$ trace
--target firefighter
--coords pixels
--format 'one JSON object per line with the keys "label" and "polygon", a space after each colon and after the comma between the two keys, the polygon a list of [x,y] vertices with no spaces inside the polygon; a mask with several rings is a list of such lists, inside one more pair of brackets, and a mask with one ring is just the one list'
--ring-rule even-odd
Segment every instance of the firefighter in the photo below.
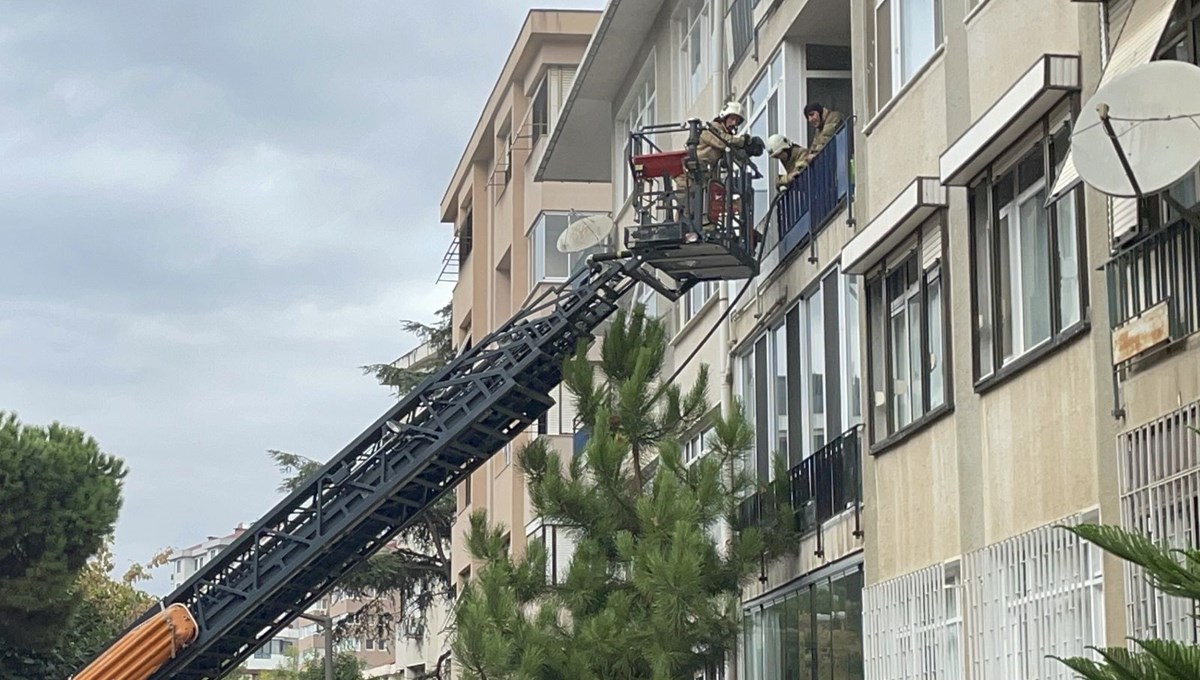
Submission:
{"label": "firefighter", "polygon": [[783,167],[783,174],[777,176],[777,186],[783,190],[808,166],[809,152],[806,148],[792,142],[786,137],[780,134],[772,134],[766,141],[765,148],[767,155],[779,161]]}
{"label": "firefighter", "polygon": [[[681,206],[681,217],[687,218],[690,214],[687,201],[689,191],[698,179],[702,186],[712,177],[712,170],[728,150],[740,151],[750,156],[762,155],[762,140],[745,133],[738,134],[737,129],[746,122],[742,105],[737,102],[728,102],[713,120],[702,126],[697,144],[696,154],[699,166],[696,171],[699,177],[693,177],[691,172],[685,171],[673,179],[676,187],[676,196]],[[707,214],[703,214],[701,220],[704,231],[709,232],[716,227],[708,219]],[[695,234],[688,234],[687,241],[695,240]]]}
{"label": "firefighter", "polygon": [[834,135],[844,120],[844,116],[839,112],[827,108],[818,102],[814,102],[807,105],[804,110],[805,116],[809,124],[818,131],[808,152],[808,158],[809,162],[819,153]]}

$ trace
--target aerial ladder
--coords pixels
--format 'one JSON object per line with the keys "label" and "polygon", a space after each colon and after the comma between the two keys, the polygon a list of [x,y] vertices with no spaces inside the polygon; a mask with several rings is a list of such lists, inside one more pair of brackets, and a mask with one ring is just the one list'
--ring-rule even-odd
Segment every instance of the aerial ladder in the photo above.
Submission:
{"label": "aerial ladder", "polygon": [[[712,167],[702,167],[695,154],[703,123],[694,119],[681,124],[652,126],[632,133],[628,161],[634,180],[633,210],[636,223],[624,231],[624,251],[593,255],[582,269],[517,312],[510,320],[418,385],[237,539],[135,622],[75,676],[72,680],[215,680],[228,673],[334,587],[340,579],[386,545],[389,539],[553,406],[552,392],[561,380],[562,363],[616,311],[622,298],[640,282],[673,300],[701,281],[750,279],[758,274],[758,236],[754,229],[752,181],[761,176],[748,156],[729,151]],[[653,140],[665,135],[687,137],[684,151],[662,151]]]}

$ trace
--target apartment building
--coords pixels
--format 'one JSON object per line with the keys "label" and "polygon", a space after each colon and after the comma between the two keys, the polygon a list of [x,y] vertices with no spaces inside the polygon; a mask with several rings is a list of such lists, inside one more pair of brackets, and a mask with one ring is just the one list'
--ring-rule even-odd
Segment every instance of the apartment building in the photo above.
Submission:
{"label": "apartment building", "polygon": [[[442,199],[441,219],[455,228],[449,256],[457,263],[452,305],[455,347],[461,351],[499,327],[527,302],[567,278],[583,260],[583,254],[563,255],[555,244],[571,220],[611,209],[611,189],[607,182],[586,183],[571,181],[534,182],[534,174],[560,121],[560,110],[600,14],[594,11],[530,10],[485,105]],[[508,527],[510,550],[522,555],[528,538],[554,529],[541,526],[528,505],[523,477],[514,462],[515,452],[531,436],[545,436],[562,451],[571,451],[575,421],[565,387],[553,395],[558,403],[532,432],[525,432],[457,487],[458,514],[453,537],[451,560],[459,583],[470,577],[471,561],[464,545],[468,515],[484,508],[490,520]],[[554,546],[557,539],[549,535],[547,544]]]}
{"label": "apartment building", "polygon": [[[720,375],[722,407],[738,397],[756,420],[756,470],[770,479],[772,455],[786,455],[794,507],[809,531],[793,557],[768,566],[744,594],[746,642],[726,671],[751,677],[1070,677],[1046,655],[1083,654],[1087,645],[1122,644],[1126,633],[1194,637],[1185,605],[1153,594],[1137,573],[1055,526],[1088,521],[1118,523],[1179,544],[1195,544],[1200,444],[1185,431],[1200,418],[1198,231],[1162,200],[1110,199],[1081,184],[1070,160],[1071,122],[1102,80],[1151,59],[1197,60],[1200,4],[1192,0],[707,0],[609,0],[537,169],[537,181],[612,183],[611,209],[620,225],[629,225],[628,133],[648,124],[711,117],[727,99],[743,102],[752,134],[810,140],[801,111],[812,100],[849,115],[843,128],[781,197],[767,179],[753,197],[767,239],[760,277],[750,282],[701,287],[671,306],[644,290],[636,296],[669,324],[673,360],[683,361],[731,303],[730,314],[695,356]],[[1167,192],[1185,205],[1195,205],[1200,182],[1195,172]],[[746,521],[754,520],[754,498],[744,503]],[[779,171],[762,157],[764,175]],[[703,430],[689,446],[702,451]]]}

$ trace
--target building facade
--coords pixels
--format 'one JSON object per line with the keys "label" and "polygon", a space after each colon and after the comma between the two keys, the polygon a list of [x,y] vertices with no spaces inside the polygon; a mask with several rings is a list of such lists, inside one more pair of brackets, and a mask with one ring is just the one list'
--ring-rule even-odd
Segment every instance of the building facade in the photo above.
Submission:
{"label": "building facade", "polygon": [[[609,211],[612,191],[606,182],[588,184],[568,181],[534,182],[535,171],[560,120],[560,110],[599,18],[599,11],[531,10],[527,16],[442,199],[440,209],[442,221],[453,226],[454,239],[447,257],[455,278],[452,307],[455,349],[461,351],[497,328],[526,303],[566,279],[583,258],[558,252],[556,242],[570,221],[587,215]],[[533,431],[523,433],[456,488],[458,513],[453,536],[451,558],[457,584],[469,579],[473,565],[464,545],[469,515],[483,508],[491,521],[507,527],[510,551],[521,556],[529,538],[544,532],[526,500],[524,479],[515,463],[515,453],[530,437],[547,436],[554,447],[570,452],[574,433],[574,418],[565,389],[554,395],[557,404]]]}
{"label": "building facade", "polygon": [[[793,505],[808,531],[794,556],[769,565],[744,594],[745,641],[725,672],[750,678],[1071,677],[1046,655],[1083,655],[1088,645],[1122,644],[1127,634],[1195,637],[1185,605],[1154,593],[1137,572],[1057,527],[1083,522],[1122,524],[1176,545],[1196,545],[1200,441],[1186,429],[1200,418],[1200,290],[1200,232],[1159,195],[1146,201],[1107,198],[1080,182],[1070,157],[1072,122],[1099,84],[1153,58],[1197,62],[1200,6],[1195,0],[693,0],[609,0],[537,168],[536,181],[611,184],[610,207],[619,225],[629,225],[628,133],[646,124],[712,117],[726,100],[743,102],[752,135],[780,133],[803,145],[812,138],[801,111],[814,100],[847,115],[845,124],[785,193],[764,179],[753,198],[766,241],[761,274],[753,281],[699,287],[674,305],[643,290],[635,297],[668,323],[672,362],[694,357],[680,380],[706,362],[719,377],[721,408],[739,398],[754,418],[759,476],[774,477],[773,457],[785,457]],[[1195,170],[1166,192],[1184,206],[1196,205],[1200,181]],[[765,176],[774,177],[776,161],[759,158]],[[746,520],[754,521],[754,498],[744,504]]]}

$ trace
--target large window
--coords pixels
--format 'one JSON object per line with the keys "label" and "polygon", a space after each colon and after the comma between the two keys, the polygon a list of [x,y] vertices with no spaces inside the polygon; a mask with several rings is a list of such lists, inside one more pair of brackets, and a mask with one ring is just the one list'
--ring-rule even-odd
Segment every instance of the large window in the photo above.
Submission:
{"label": "large window", "polygon": [[875,47],[875,63],[874,76],[876,111],[888,102],[894,94],[911,81],[943,42],[942,13],[942,0],[876,0],[874,17]]}
{"label": "large window", "polygon": [[975,377],[981,380],[1035,350],[1052,344],[1082,323],[1084,305],[1082,239],[1079,202],[1081,197],[1078,187],[1047,207],[1047,188],[1069,145],[1070,126],[1065,114],[1042,122],[1031,135],[1015,147],[1012,156],[994,165],[970,191],[975,357]]}
{"label": "large window", "polygon": [[947,337],[946,314],[948,307],[943,281],[943,216],[939,214],[929,220],[907,244],[893,253],[878,270],[867,277],[868,339],[870,350],[870,380],[872,396],[871,441],[878,442],[899,435],[948,403]]}
{"label": "large window", "polygon": [[682,95],[681,112],[686,112],[696,100],[708,82],[710,73],[710,38],[712,31],[709,4],[706,0],[689,2],[681,12],[679,20],[680,40],[680,91]]}
{"label": "large window", "polygon": [[632,194],[632,184],[630,180],[630,171],[627,161],[630,155],[630,134],[645,126],[655,124],[656,96],[656,61],[653,53],[643,68],[627,99],[617,120],[615,142],[614,194],[617,198],[619,208]]}
{"label": "large window", "polygon": [[857,357],[850,359],[848,353],[857,354],[858,342],[847,335],[856,332],[857,320],[851,321],[845,316],[857,308],[857,289],[853,281],[836,271],[827,275],[794,306],[765,330],[746,351],[735,358],[735,391],[745,406],[755,430],[755,468],[762,479],[772,478],[774,456],[784,456],[789,466],[794,466],[823,448],[843,432],[861,422],[861,407],[857,405],[861,393]]}
{"label": "large window", "polygon": [[[557,241],[569,224],[570,215],[565,213],[542,212],[529,231],[531,276],[532,283],[560,281],[569,277],[592,253],[603,250],[608,246],[604,243],[582,251],[571,253],[563,253],[558,250]],[[582,218],[586,214],[576,213],[576,219]]]}
{"label": "large window", "polygon": [[800,586],[765,603],[753,606],[745,612],[746,623],[743,634],[744,677],[748,680],[767,680],[801,678],[836,678],[840,680],[863,679],[863,573],[861,567],[854,567],[840,573],[802,582]]}
{"label": "large window", "polygon": [[[744,102],[744,106],[748,116],[748,133],[766,140],[771,134],[785,134],[784,103],[784,49],[779,49],[759,78],[749,89]],[[754,181],[754,213],[760,221],[766,215],[768,208],[777,191],[773,178],[778,172],[778,162],[771,159],[763,159],[769,168],[762,177]],[[767,238],[771,239],[778,234],[775,229],[766,229]]]}
{"label": "large window", "polygon": [[555,125],[573,83],[576,71],[575,66],[551,66],[546,71],[533,95],[530,114],[531,126],[531,144],[536,144],[542,136],[550,133]]}

